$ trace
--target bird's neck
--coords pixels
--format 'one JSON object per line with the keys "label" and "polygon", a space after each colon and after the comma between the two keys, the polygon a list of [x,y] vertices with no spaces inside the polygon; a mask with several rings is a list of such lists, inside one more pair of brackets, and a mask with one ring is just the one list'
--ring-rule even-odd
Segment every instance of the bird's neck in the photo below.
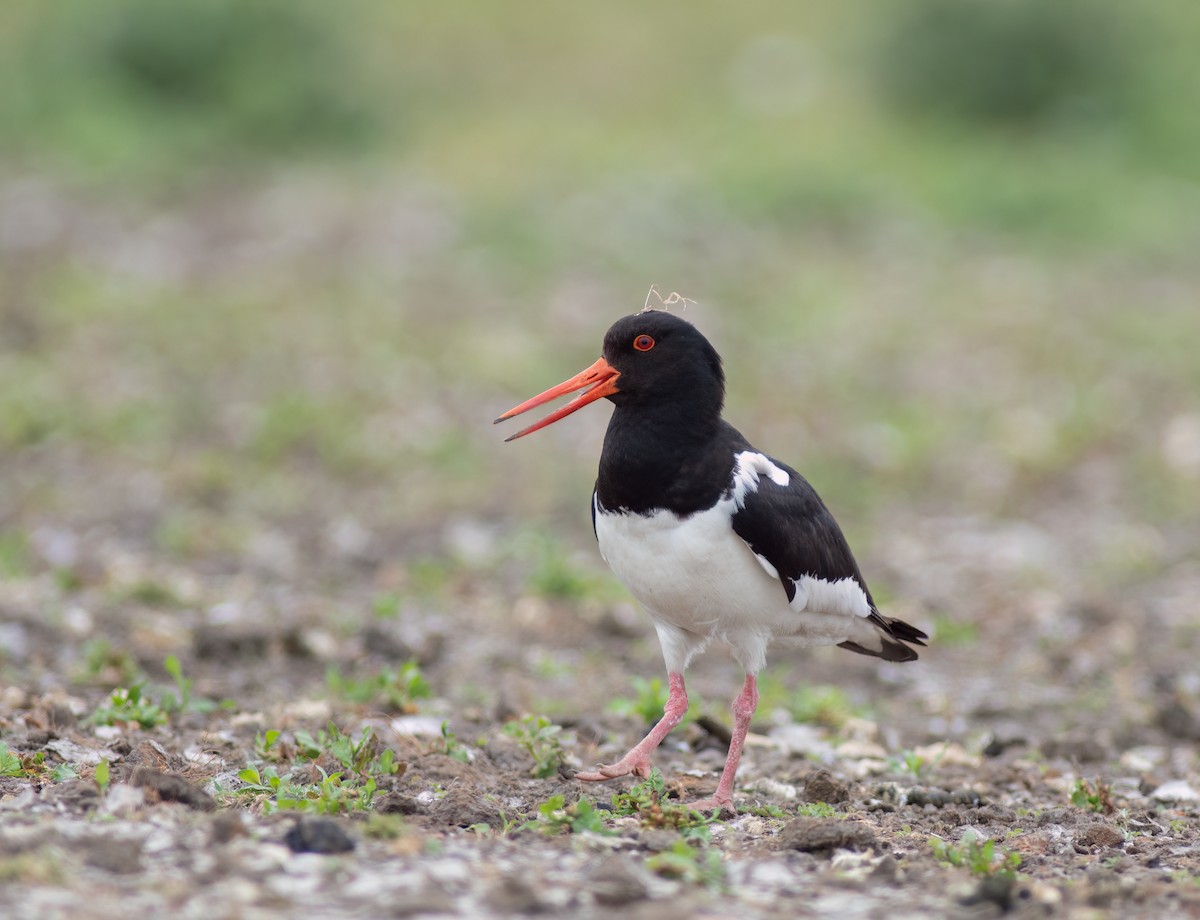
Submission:
{"label": "bird's neck", "polygon": [[733,465],[733,442],[741,436],[717,416],[690,415],[679,412],[678,404],[664,406],[658,410],[616,408],[610,420],[603,445],[596,487],[597,495],[602,510],[648,514],[663,508],[685,515],[711,507],[729,486]]}

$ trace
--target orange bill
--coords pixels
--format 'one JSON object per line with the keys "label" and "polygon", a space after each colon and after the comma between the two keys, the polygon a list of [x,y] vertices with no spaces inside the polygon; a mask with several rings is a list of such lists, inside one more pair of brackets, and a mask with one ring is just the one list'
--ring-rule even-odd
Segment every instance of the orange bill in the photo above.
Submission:
{"label": "orange bill", "polygon": [[616,381],[621,374],[602,357],[592,365],[580,373],[509,410],[496,419],[496,424],[551,401],[558,397],[587,387],[591,387],[539,421],[505,439],[511,441],[550,425],[594,401],[617,392]]}

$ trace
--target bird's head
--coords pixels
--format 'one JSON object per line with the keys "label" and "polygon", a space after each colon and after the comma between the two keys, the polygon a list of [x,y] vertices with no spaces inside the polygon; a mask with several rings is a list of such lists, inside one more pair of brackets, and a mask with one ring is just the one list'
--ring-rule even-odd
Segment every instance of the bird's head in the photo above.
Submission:
{"label": "bird's head", "polygon": [[602,357],[584,371],[513,408],[494,421],[504,421],[568,393],[587,388],[577,396],[546,417],[505,440],[513,440],[552,424],[595,400],[606,397],[620,407],[676,406],[719,417],[724,391],[724,377],[719,355],[705,337],[689,322],[665,311],[647,310],[620,319],[609,328],[604,338]]}

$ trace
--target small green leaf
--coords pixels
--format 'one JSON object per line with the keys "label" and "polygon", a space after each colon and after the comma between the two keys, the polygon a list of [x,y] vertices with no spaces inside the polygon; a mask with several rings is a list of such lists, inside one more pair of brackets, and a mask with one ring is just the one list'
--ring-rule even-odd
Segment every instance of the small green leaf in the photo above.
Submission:
{"label": "small green leaf", "polygon": [[95,767],[94,774],[94,778],[102,793],[106,791],[110,783],[110,766],[107,759],[102,759],[100,763]]}
{"label": "small green leaf", "polygon": [[257,785],[261,785],[262,781],[261,776],[257,768],[250,766],[238,772],[238,778],[245,782]]}
{"label": "small green leaf", "polygon": [[0,743],[0,776],[17,777],[23,777],[25,772],[22,766],[19,756],[11,752],[6,744]]}
{"label": "small green leaf", "polygon": [[52,772],[51,777],[53,782],[61,782],[78,778],[78,773],[74,765],[69,763],[64,763],[57,766]]}

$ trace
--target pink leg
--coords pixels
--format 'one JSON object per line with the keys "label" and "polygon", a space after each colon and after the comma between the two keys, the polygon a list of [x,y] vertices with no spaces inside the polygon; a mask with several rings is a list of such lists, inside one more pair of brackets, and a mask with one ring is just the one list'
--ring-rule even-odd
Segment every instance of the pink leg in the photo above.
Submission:
{"label": "pink leg", "polygon": [[581,772],[576,774],[577,779],[588,782],[602,781],[631,774],[646,778],[651,772],[650,756],[674,727],[682,720],[688,709],[688,701],[682,674],[671,671],[669,675],[669,697],[664,709],[664,715],[645,738],[631,749],[625,756],[615,763],[600,767],[594,772]]}
{"label": "pink leg", "polygon": [[743,688],[733,702],[732,709],[735,719],[735,724],[725,766],[714,795],[710,798],[691,803],[688,807],[701,811],[710,811],[717,808],[727,810],[736,814],[733,799],[734,780],[750,722],[758,704],[758,697],[755,674],[747,674]]}

